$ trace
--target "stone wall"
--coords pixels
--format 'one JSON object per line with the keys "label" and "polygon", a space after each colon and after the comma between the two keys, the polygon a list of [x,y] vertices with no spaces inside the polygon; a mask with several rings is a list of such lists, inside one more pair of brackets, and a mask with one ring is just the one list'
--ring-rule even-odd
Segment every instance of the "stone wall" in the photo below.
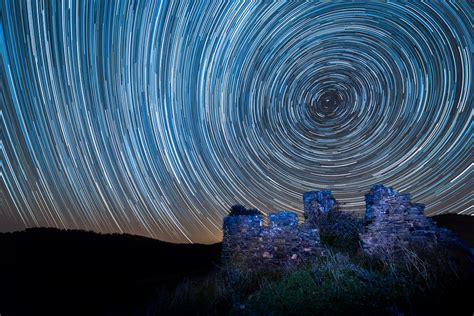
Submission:
{"label": "stone wall", "polygon": [[[320,231],[325,232],[329,223],[329,228],[338,235],[344,236],[348,229],[353,229],[356,221],[348,219],[337,211],[337,202],[330,191],[315,191],[303,193],[305,223],[299,223],[295,212],[283,211],[271,214],[266,218],[256,210],[246,210],[242,205],[234,206],[230,215],[224,218],[224,232],[222,257],[225,264],[243,264],[248,267],[263,265],[283,265],[287,263],[298,263],[310,258],[315,258],[323,252],[320,242]],[[409,194],[402,194],[389,187],[381,185],[375,185],[366,195],[366,211],[365,216],[367,225],[365,231],[359,234],[358,227],[355,233],[356,245],[352,247],[357,248],[357,236],[359,236],[361,249],[372,256],[378,253],[392,254],[414,243],[428,247],[437,242],[437,229],[432,220],[424,215],[424,205],[411,202]],[[335,223],[327,222],[330,217]],[[345,223],[351,225],[341,225]]]}
{"label": "stone wall", "polygon": [[385,187],[382,185],[375,185],[366,195],[366,218],[368,225],[365,232],[360,235],[362,249],[367,253],[373,255],[390,252],[395,252],[399,249],[403,249],[414,243],[422,244],[428,247],[436,242],[436,227],[432,220],[424,215],[424,205],[411,202],[410,194],[402,194],[389,187]]}
{"label": "stone wall", "polygon": [[299,224],[296,213],[287,211],[280,211],[280,212],[269,214],[268,219],[268,225],[263,224],[264,220],[263,215],[258,215],[248,216],[244,215],[234,216],[227,216],[224,220],[224,234],[222,256],[225,264],[238,265],[244,265],[248,267],[257,267],[262,264],[266,266],[271,265],[283,265],[287,263],[300,263],[313,256],[317,256],[321,250],[319,246],[319,234],[317,229],[304,224]]}
{"label": "stone wall", "polygon": [[304,206],[304,215],[306,223],[313,226],[317,227],[319,219],[321,215],[326,215],[337,207],[337,201],[333,196],[331,191],[327,190],[321,191],[315,191],[305,192],[303,196]]}
{"label": "stone wall", "polygon": [[224,218],[224,226],[222,248],[222,258],[225,264],[236,263],[255,257],[259,255],[260,241],[263,225],[263,219],[262,215],[239,215],[235,216],[229,215]]}

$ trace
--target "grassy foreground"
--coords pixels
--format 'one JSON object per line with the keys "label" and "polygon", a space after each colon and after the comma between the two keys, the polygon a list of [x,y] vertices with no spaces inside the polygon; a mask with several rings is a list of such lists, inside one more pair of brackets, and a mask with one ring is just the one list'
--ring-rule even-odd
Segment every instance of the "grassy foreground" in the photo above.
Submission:
{"label": "grassy foreground", "polygon": [[156,294],[153,303],[149,308],[149,313],[159,315],[169,314],[218,315],[226,314],[233,315],[448,315],[472,315],[474,308],[472,297],[474,290],[474,277],[473,260],[466,248],[448,233],[435,248],[427,249],[421,245],[416,245],[377,257],[369,257],[357,249],[349,250],[345,247],[340,247],[342,241],[334,242],[334,238],[321,238],[332,241],[325,244],[325,255],[315,260],[299,266],[269,267],[264,265],[251,267],[237,264],[225,267],[216,267],[215,271],[204,277],[183,280],[176,288],[161,288]]}

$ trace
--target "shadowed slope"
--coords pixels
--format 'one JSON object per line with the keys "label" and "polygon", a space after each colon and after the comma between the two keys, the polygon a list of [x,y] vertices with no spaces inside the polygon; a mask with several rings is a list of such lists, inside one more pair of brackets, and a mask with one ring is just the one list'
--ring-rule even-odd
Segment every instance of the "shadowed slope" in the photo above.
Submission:
{"label": "shadowed slope", "polygon": [[444,214],[431,217],[435,222],[438,226],[448,228],[454,232],[470,246],[468,247],[474,248],[474,216],[463,215],[453,214]]}
{"label": "shadowed slope", "polygon": [[144,304],[156,286],[173,286],[184,278],[204,274],[213,269],[219,259],[220,251],[220,244],[209,245],[189,244],[173,244],[138,236],[119,234],[103,234],[74,230],[60,230],[52,228],[34,228],[19,232],[0,234],[0,313],[7,315],[13,311],[17,314],[31,315],[40,313],[55,314],[111,314],[118,315],[127,314]]}

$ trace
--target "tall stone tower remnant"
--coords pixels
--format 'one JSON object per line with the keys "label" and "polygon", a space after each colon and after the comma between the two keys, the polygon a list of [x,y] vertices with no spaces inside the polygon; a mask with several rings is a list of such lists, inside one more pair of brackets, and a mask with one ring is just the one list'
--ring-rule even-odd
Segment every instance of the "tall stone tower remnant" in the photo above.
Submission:
{"label": "tall stone tower remnant", "polygon": [[327,190],[323,190],[321,191],[312,191],[303,193],[304,209],[304,217],[306,222],[316,227],[321,215],[326,215],[337,208],[337,201],[333,196],[331,191]]}

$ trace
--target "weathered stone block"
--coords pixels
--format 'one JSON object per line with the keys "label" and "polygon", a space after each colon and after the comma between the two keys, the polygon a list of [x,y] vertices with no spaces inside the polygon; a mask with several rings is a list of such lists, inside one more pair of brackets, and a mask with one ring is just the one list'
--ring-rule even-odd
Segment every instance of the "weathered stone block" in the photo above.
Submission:
{"label": "weathered stone block", "polygon": [[288,211],[282,211],[278,212],[269,214],[269,218],[268,216],[270,226],[297,226],[298,224],[298,218],[296,214],[296,213]]}
{"label": "weathered stone block", "polygon": [[387,251],[394,251],[413,242],[419,242],[421,241],[428,243],[436,243],[436,227],[432,221],[424,215],[424,204],[411,203],[410,194],[401,194],[391,188],[387,188],[382,185],[375,185],[366,196],[366,219],[369,224],[365,233],[360,234],[362,249],[372,255],[379,253],[387,253]]}
{"label": "weathered stone block", "polygon": [[317,191],[305,192],[303,196],[304,204],[304,216],[306,221],[311,224],[316,225],[318,221],[319,216],[326,214],[335,209],[337,202],[333,196],[331,191],[327,190]]}

